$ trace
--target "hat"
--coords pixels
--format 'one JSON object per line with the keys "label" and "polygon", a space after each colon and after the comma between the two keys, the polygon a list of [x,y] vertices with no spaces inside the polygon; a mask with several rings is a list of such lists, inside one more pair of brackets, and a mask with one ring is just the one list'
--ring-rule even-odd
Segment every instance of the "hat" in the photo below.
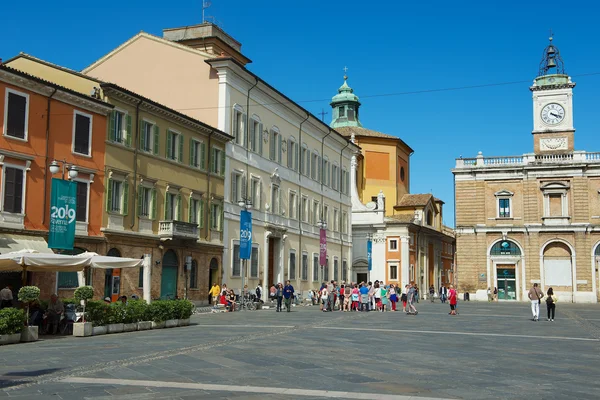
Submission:
{"label": "hat", "polygon": [[104,300],[105,302],[109,302],[110,303],[111,302],[111,298],[109,297],[105,297]]}

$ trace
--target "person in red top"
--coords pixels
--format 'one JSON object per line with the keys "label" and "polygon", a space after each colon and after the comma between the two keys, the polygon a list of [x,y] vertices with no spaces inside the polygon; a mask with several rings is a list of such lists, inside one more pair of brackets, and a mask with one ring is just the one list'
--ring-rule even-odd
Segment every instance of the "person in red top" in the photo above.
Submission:
{"label": "person in red top", "polygon": [[456,315],[456,307],[458,298],[457,293],[453,286],[454,285],[450,285],[450,289],[448,293],[448,297],[451,310],[449,314],[452,315]]}

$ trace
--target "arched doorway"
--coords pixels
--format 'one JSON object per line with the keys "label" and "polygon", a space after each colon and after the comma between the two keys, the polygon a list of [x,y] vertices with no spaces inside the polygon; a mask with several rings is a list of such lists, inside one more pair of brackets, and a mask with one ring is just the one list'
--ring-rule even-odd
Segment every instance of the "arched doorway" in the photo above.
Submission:
{"label": "arched doorway", "polygon": [[177,279],[179,264],[177,255],[174,250],[169,250],[163,255],[162,265],[161,288],[161,293],[160,295],[161,299],[174,299],[177,295]]}
{"label": "arched doorway", "polygon": [[[120,293],[120,281],[121,269],[106,269],[104,279],[104,298],[109,297],[113,303],[118,300]],[[115,248],[111,248],[107,253],[107,256],[114,257],[121,257],[121,254],[119,250]]]}
{"label": "arched doorway", "polygon": [[573,252],[571,248],[566,242],[560,241],[553,241],[546,244],[542,251],[543,263],[543,288],[545,292],[549,287],[553,288],[555,294],[567,301],[573,301]]}
{"label": "arched doorway", "polygon": [[491,272],[493,277],[493,282],[488,286],[495,286],[498,290],[498,300],[519,300],[520,289],[521,284],[519,276],[519,268],[523,268],[522,261],[522,253],[520,248],[517,243],[511,240],[502,239],[496,242],[491,246],[489,254],[493,267]]}
{"label": "arched doorway", "polygon": [[[209,292],[212,287],[213,283],[217,282],[218,284],[218,277],[219,263],[217,259],[218,258],[212,258],[209,265],[209,274],[208,285],[207,287]],[[208,301],[210,302],[211,301],[210,294],[209,297]]]}

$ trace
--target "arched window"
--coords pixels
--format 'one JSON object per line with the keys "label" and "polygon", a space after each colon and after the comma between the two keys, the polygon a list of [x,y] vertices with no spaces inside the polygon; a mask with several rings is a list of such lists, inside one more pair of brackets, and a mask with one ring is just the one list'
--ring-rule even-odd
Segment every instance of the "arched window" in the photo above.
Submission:
{"label": "arched window", "polygon": [[121,257],[121,255],[120,251],[116,248],[112,248],[108,251],[107,256],[114,257]]}
{"label": "arched window", "polygon": [[503,240],[494,244],[490,252],[490,255],[500,255],[519,256],[522,254],[517,244],[509,240]]}
{"label": "arched window", "polygon": [[600,256],[600,244],[598,245],[597,246],[595,251],[595,255],[597,256]]}
{"label": "arched window", "polygon": [[196,260],[192,260],[192,263],[190,273],[190,288],[193,289],[197,289],[198,287],[198,266]]}

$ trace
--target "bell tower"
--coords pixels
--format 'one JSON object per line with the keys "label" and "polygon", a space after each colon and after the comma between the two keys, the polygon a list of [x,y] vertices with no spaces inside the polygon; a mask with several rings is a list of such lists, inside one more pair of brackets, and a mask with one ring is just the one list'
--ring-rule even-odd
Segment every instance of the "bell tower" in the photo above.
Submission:
{"label": "bell tower", "polygon": [[[338,94],[333,97],[330,104],[332,108],[332,121],[330,125],[332,128],[345,127],[363,127],[359,120],[359,109],[361,104],[358,97],[353,93],[353,89],[347,85],[348,76],[344,74],[344,83],[338,90]],[[347,68],[344,68],[345,73]]]}
{"label": "bell tower", "polygon": [[544,51],[538,74],[530,88],[533,100],[533,119],[534,125],[532,133],[534,140],[534,150],[535,154],[546,153],[559,153],[572,152],[574,148],[573,106],[572,97],[575,84],[565,72],[564,65],[558,49],[553,43],[552,35],[549,39],[550,42]]}

